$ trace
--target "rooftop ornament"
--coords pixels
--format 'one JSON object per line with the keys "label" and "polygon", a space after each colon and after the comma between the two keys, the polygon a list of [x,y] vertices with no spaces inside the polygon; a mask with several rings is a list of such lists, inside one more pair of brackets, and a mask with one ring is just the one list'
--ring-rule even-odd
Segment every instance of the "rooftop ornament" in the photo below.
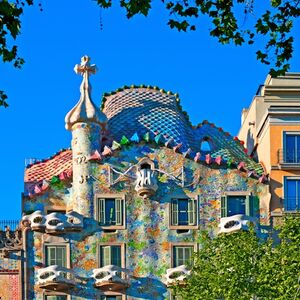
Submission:
{"label": "rooftop ornament", "polygon": [[97,123],[101,125],[107,121],[106,117],[99,108],[95,105],[91,99],[90,93],[91,89],[91,86],[89,82],[89,77],[91,74],[95,74],[97,69],[95,64],[90,65],[90,58],[86,55],[81,58],[81,63],[75,65],[74,69],[75,73],[84,76],[80,87],[80,91],[81,95],[79,101],[71,111],[65,116],[66,128],[67,130],[71,130],[74,124],[80,122],[90,122]]}

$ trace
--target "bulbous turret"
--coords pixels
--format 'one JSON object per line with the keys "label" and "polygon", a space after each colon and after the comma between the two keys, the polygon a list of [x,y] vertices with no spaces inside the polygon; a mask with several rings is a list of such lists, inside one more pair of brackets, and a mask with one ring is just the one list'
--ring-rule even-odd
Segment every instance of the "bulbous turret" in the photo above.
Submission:
{"label": "bulbous turret", "polygon": [[96,65],[90,65],[88,55],[81,58],[81,64],[75,66],[74,70],[83,76],[83,80],[80,89],[81,94],[79,102],[75,106],[65,117],[66,129],[71,130],[72,134],[73,177],[73,187],[71,200],[68,206],[68,210],[73,210],[86,217],[90,217],[93,216],[93,186],[91,178],[92,168],[90,158],[96,151],[101,152],[101,131],[105,128],[107,120],[105,114],[92,102],[90,94],[91,88],[89,82],[89,75],[95,73],[96,69]]}

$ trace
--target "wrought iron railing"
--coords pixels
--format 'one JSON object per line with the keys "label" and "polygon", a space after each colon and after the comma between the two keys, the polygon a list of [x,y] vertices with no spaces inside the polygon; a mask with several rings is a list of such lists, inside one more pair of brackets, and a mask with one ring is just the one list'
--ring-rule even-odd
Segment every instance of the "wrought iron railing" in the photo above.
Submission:
{"label": "wrought iron railing", "polygon": [[15,231],[19,226],[19,220],[0,220],[0,231],[6,231],[9,227],[10,231]]}
{"label": "wrought iron railing", "polygon": [[288,150],[283,149],[279,149],[278,152],[278,163],[281,164],[287,163],[288,164],[300,164],[300,151]]}

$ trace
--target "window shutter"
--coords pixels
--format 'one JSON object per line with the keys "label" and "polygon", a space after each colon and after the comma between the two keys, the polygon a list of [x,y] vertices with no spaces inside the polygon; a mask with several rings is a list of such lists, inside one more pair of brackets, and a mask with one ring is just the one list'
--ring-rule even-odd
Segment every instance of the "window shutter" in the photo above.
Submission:
{"label": "window shutter", "polygon": [[248,196],[247,199],[248,204],[249,208],[249,216],[256,217],[257,217],[259,206],[259,198],[256,196]]}
{"label": "window shutter", "polygon": [[172,199],[171,212],[171,224],[174,225],[178,225],[178,199]]}
{"label": "window shutter", "polygon": [[222,196],[221,199],[221,217],[227,217],[227,198],[226,196]]}
{"label": "window shutter", "polygon": [[47,253],[47,264],[48,266],[53,265],[57,264],[56,263],[56,254],[55,247],[47,247],[46,251]]}
{"label": "window shutter", "polygon": [[105,199],[99,199],[98,205],[99,203],[98,210],[98,221],[102,224],[106,223],[105,222]]}
{"label": "window shutter", "polygon": [[196,221],[195,223],[196,217],[195,219],[196,213],[196,200],[194,199],[188,199],[188,224],[191,225],[195,225]]}
{"label": "window shutter", "polygon": [[109,246],[102,246],[101,249],[102,250],[101,253],[101,265],[102,263],[101,267],[108,266],[106,265],[111,265],[111,247]]}
{"label": "window shutter", "polygon": [[122,225],[122,211],[123,213],[122,204],[122,199],[115,199],[115,212],[116,216],[115,214],[116,225]]}

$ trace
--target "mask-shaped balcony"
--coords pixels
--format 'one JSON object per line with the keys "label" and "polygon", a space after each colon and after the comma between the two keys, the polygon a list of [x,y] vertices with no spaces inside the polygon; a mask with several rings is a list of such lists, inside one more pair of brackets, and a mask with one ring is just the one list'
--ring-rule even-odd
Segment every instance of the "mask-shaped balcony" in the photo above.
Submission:
{"label": "mask-shaped balcony", "polygon": [[39,288],[47,290],[64,292],[69,290],[75,287],[78,282],[75,275],[72,270],[62,267],[56,265],[52,265],[38,270],[38,280],[37,285],[38,283]]}
{"label": "mask-shaped balcony", "polygon": [[240,230],[248,230],[249,228],[250,223],[255,223],[255,218],[241,214],[237,214],[229,217],[224,217],[220,219],[219,230],[219,234],[222,233],[229,233],[234,232]]}
{"label": "mask-shaped balcony", "polygon": [[143,169],[137,170],[137,179],[135,189],[137,191],[138,195],[144,198],[148,198],[153,195],[156,191],[158,187],[157,184],[157,180],[156,180],[154,171],[149,168],[147,168]]}
{"label": "mask-shaped balcony", "polygon": [[101,268],[95,269],[94,268],[93,273],[92,277],[93,277],[95,281],[94,286],[97,288],[101,289],[103,291],[115,291],[113,292],[121,291],[129,287],[130,283],[129,276],[129,270],[116,266],[112,265],[108,265]]}
{"label": "mask-shaped balcony", "polygon": [[166,279],[166,284],[168,287],[176,284],[177,285],[184,285],[186,277],[190,274],[190,272],[185,265],[181,265],[176,267],[168,269],[167,270],[167,274],[165,275]]}
{"label": "mask-shaped balcony", "polygon": [[52,234],[60,234],[65,232],[74,231],[81,231],[83,227],[83,217],[76,212],[71,212],[66,214],[58,213],[54,212],[47,215],[45,215],[40,211],[36,211],[30,215],[23,216],[22,221],[23,225],[30,227],[34,231],[44,232]]}

